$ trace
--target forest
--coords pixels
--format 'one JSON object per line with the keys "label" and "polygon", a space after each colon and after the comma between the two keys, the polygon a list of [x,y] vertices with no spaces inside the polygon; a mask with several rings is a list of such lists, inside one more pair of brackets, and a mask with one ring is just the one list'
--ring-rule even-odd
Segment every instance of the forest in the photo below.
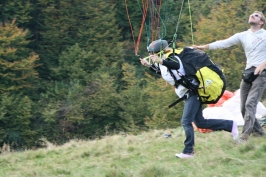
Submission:
{"label": "forest", "polygon": [[[94,139],[99,138],[107,134],[123,133],[134,134],[151,129],[158,129],[175,128],[179,126],[183,108],[183,102],[168,110],[168,105],[177,99],[172,87],[166,85],[164,81],[140,64],[137,54],[147,56],[147,47],[151,41],[158,39],[173,41],[179,47],[205,44],[226,38],[238,32],[246,31],[249,27],[247,21],[250,14],[257,10],[266,13],[266,1],[262,0],[151,0],[126,0],[122,1],[114,0],[1,0],[0,5],[0,95],[0,146],[9,145],[12,150],[18,150],[33,149],[41,147],[43,138],[56,144],[63,144],[72,139]],[[232,91],[238,90],[246,59],[240,45],[222,50],[206,51],[211,57],[213,62],[221,66],[227,78],[227,90]]]}

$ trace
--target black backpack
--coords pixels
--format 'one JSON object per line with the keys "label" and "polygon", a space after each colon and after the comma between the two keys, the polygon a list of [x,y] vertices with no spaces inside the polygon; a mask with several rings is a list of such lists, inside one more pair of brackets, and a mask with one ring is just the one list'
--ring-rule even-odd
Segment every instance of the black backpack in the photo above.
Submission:
{"label": "black backpack", "polygon": [[[202,104],[212,104],[217,103],[222,96],[226,88],[226,79],[220,67],[211,61],[210,57],[204,51],[200,50],[190,47],[184,47],[186,48],[174,50],[174,53],[166,53],[166,58],[172,60],[176,60],[175,55],[179,57],[182,62],[186,75],[181,77],[181,80],[177,81],[174,76],[176,84],[180,84],[184,86],[195,93],[199,95],[200,100]],[[199,83],[199,86],[192,83],[192,78],[196,78]],[[173,106],[186,98],[181,98],[174,103],[169,106],[169,108]],[[169,69],[170,73],[172,71]]]}

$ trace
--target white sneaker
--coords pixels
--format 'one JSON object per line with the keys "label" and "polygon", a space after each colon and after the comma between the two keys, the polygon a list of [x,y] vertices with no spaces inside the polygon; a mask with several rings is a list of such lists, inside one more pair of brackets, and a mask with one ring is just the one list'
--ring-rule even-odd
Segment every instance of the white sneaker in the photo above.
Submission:
{"label": "white sneaker", "polygon": [[194,158],[194,155],[190,154],[187,154],[182,153],[178,154],[176,154],[174,155],[178,158]]}
{"label": "white sneaker", "polygon": [[231,132],[233,136],[233,139],[236,140],[237,140],[239,135],[237,122],[235,121],[233,121],[232,131]]}

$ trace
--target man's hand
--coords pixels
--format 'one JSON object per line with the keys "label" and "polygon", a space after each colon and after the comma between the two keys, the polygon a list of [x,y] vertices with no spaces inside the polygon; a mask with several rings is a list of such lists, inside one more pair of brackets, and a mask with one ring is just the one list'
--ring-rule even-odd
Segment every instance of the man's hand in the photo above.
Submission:
{"label": "man's hand", "polygon": [[254,75],[261,74],[264,69],[265,69],[264,65],[260,65],[255,69],[254,74]]}
{"label": "man's hand", "polygon": [[162,64],[162,58],[157,55],[159,54],[151,54],[150,57],[154,63],[157,63]]}

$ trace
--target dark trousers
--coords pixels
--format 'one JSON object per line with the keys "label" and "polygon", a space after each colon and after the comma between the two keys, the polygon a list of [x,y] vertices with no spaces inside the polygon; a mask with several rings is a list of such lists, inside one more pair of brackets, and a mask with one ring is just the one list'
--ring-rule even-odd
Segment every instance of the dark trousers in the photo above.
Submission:
{"label": "dark trousers", "polygon": [[184,142],[185,148],[183,149],[183,153],[188,154],[190,154],[194,152],[194,143],[195,145],[194,138],[194,129],[192,125],[193,121],[197,127],[200,128],[205,128],[215,130],[224,130],[230,132],[232,131],[233,122],[232,120],[214,119],[204,119],[203,115],[202,114],[202,106],[200,101],[199,100],[197,95],[193,95],[186,99],[183,113],[182,118],[182,125],[184,129],[186,138]]}

